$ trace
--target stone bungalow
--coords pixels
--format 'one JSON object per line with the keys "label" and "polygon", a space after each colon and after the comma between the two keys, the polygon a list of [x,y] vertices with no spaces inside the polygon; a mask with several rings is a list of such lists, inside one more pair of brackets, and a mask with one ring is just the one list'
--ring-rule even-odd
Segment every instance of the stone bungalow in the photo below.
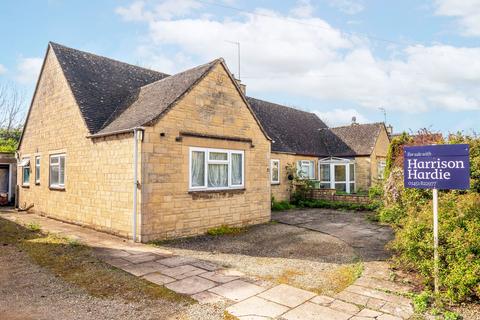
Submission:
{"label": "stone bungalow", "polygon": [[[353,134],[339,128],[328,129],[322,121],[312,114],[247,97],[221,58],[175,75],[168,75],[77,50],[53,43],[49,43],[27,118],[18,151],[19,168],[18,173],[19,189],[18,202],[21,207],[33,206],[32,210],[59,219],[142,241],[200,234],[218,225],[246,225],[269,221],[271,193],[283,199],[287,196],[287,181],[283,167],[290,162],[297,163],[300,173],[311,179],[321,178],[321,184],[350,192],[370,186],[376,163],[386,154],[383,137],[384,125],[370,125],[376,130],[373,138],[363,125],[350,126]],[[346,187],[340,186],[340,177],[352,175],[352,165],[355,182],[342,180]],[[327,165],[335,180],[325,181]],[[367,141],[371,143],[366,147],[356,146]]]}

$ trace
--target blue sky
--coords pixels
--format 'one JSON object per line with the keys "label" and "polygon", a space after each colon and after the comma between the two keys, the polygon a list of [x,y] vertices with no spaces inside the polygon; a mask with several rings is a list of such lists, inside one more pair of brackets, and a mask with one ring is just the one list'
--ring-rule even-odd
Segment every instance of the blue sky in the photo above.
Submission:
{"label": "blue sky", "polygon": [[0,26],[3,31],[0,49],[0,82],[11,82],[31,96],[48,41],[53,41],[72,47],[170,73],[177,72],[222,56],[233,73],[238,73],[236,46],[226,41],[239,41],[241,45],[241,74],[249,95],[315,112],[333,126],[348,124],[353,115],[360,122],[384,121],[381,107],[387,110],[387,122],[394,126],[395,131],[414,130],[426,127],[438,132],[462,131],[480,130],[480,0],[385,1],[351,0],[248,1],[232,0],[179,0],[145,1],[128,0],[76,1],[45,0],[19,1],[0,1]]}

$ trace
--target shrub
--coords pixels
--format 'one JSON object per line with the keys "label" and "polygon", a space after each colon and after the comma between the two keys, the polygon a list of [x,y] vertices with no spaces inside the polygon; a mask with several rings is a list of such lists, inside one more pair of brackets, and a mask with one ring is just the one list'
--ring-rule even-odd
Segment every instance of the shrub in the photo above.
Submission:
{"label": "shrub", "polygon": [[291,209],[296,207],[295,206],[291,204],[287,201],[283,201],[277,202],[273,200],[272,203],[272,210],[275,211],[282,211]]}
{"label": "shrub", "polygon": [[[475,297],[480,298],[480,194],[474,193],[465,194],[447,193],[442,192],[439,198],[439,232],[440,280],[442,296],[453,302],[463,301]],[[429,202],[418,207],[409,205],[406,210],[406,215],[402,222],[402,227],[397,230],[396,237],[391,246],[397,253],[396,260],[398,264],[420,272],[424,277],[426,285],[431,287],[434,272],[433,253],[432,206]]]}
{"label": "shrub", "polygon": [[377,208],[376,204],[361,204],[345,202],[341,201],[336,201],[319,199],[317,200],[303,200],[298,203],[298,207],[305,208],[324,208],[345,210],[360,211],[372,211]]}
{"label": "shrub", "polygon": [[405,209],[403,206],[397,204],[392,206],[379,208],[378,213],[377,211],[378,219],[379,221],[385,223],[398,224],[401,220],[401,219],[405,217],[406,214]]}
{"label": "shrub", "polygon": [[419,313],[423,313],[426,312],[430,305],[432,301],[432,297],[431,293],[432,292],[424,291],[414,297],[413,300],[413,304],[415,311]]}

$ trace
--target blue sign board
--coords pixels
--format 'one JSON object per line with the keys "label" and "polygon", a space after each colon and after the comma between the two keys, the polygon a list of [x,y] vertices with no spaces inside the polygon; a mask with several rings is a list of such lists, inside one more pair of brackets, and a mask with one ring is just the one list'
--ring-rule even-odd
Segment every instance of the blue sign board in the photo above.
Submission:
{"label": "blue sign board", "polygon": [[470,188],[470,175],[469,148],[469,144],[451,144],[447,145],[437,145],[404,147],[404,185],[406,188],[429,189],[459,189],[464,190]]}

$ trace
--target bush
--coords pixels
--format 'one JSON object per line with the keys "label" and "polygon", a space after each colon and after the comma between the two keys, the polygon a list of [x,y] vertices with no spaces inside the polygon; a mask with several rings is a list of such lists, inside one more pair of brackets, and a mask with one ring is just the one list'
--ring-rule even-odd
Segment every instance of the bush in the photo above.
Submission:
{"label": "bush", "polygon": [[324,208],[345,210],[360,211],[372,211],[377,208],[376,204],[362,204],[352,203],[340,201],[335,201],[319,199],[320,200],[303,200],[298,203],[298,207],[305,208]]}
{"label": "bush", "polygon": [[392,206],[379,208],[378,212],[377,210],[378,221],[385,223],[398,224],[401,220],[401,219],[405,217],[406,214],[405,209],[403,206],[397,204]]}
{"label": "bush", "polygon": [[292,209],[296,207],[287,201],[282,201],[278,202],[274,200],[272,202],[272,208],[270,208],[274,211],[282,211]]}
{"label": "bush", "polygon": [[[447,193],[442,192],[439,198],[439,232],[440,280],[442,296],[453,302],[465,301],[475,297],[480,298],[480,194],[474,193],[465,194]],[[396,237],[391,246],[397,253],[396,260],[398,264],[421,273],[425,280],[425,285],[432,287],[434,270],[433,253],[432,207],[430,203],[419,207],[408,206],[405,217],[402,221],[403,226],[397,230]]]}

